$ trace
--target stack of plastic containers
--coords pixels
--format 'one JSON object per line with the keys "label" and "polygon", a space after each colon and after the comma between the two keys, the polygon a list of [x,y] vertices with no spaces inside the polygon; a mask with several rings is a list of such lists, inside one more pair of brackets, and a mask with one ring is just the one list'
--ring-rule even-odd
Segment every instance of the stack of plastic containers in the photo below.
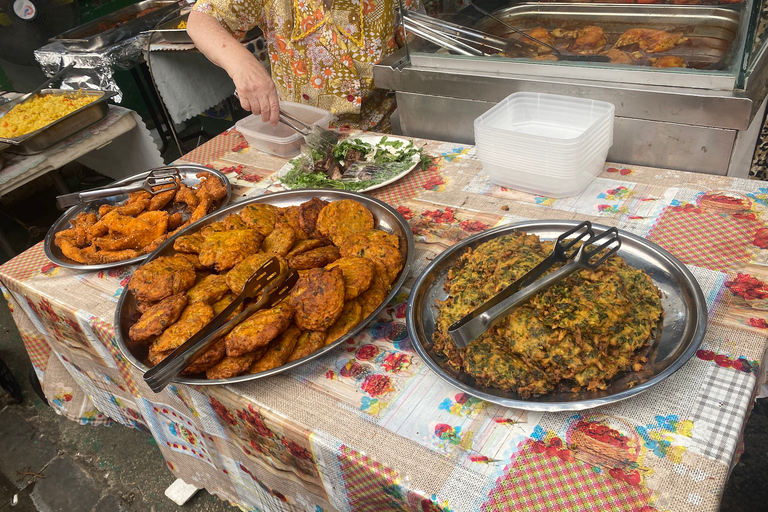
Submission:
{"label": "stack of plastic containers", "polygon": [[559,198],[579,194],[602,171],[609,149],[613,142],[614,105],[606,102],[550,94],[522,92],[512,94],[474,121],[474,127],[477,156],[493,182],[499,185],[549,197]]}

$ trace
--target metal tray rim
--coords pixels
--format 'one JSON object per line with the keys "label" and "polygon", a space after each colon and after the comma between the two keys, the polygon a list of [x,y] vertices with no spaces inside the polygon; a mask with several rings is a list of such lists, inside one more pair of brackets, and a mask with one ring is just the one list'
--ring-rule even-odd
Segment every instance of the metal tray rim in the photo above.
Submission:
{"label": "metal tray rim", "polygon": [[[334,349],[356,335],[370,323],[389,303],[397,294],[406,280],[414,258],[415,246],[413,235],[407,222],[397,210],[388,204],[376,198],[349,191],[322,189],[300,189],[266,194],[244,201],[234,203],[225,208],[212,213],[170,238],[147,257],[147,261],[157,258],[178,237],[183,236],[203,223],[215,221],[232,211],[256,203],[269,203],[272,198],[296,196],[306,201],[312,197],[343,199],[353,199],[359,202],[376,204],[389,212],[392,216],[392,220],[397,222],[405,235],[407,253],[404,262],[403,270],[384,301],[366,318],[361,320],[356,327],[332,343],[302,358],[273,369],[255,374],[242,375],[225,379],[206,380],[208,379],[176,378],[172,379],[173,383],[196,385],[219,385],[240,383],[274,375],[295,368],[319,357]],[[119,349],[126,358],[136,369],[146,373],[149,369],[129,351],[122,337],[121,319],[126,299],[130,292],[125,288],[121,295],[114,315],[115,336]]]}
{"label": "metal tray rim", "polygon": [[[52,248],[54,241],[55,233],[69,226],[69,221],[86,208],[88,204],[79,204],[65,211],[49,229],[44,240],[44,251],[47,258],[52,262],[59,266],[76,270],[87,271],[103,270],[142,262],[157,251],[134,258],[118,262],[88,265],[67,262],[62,260],[55,255]],[[226,176],[218,170],[195,164],[180,164],[173,166],[180,168],[191,168],[200,172],[205,171],[214,175],[227,185],[227,194],[221,204],[226,207],[231,199],[231,184]],[[110,184],[116,186],[136,181],[135,176],[131,176]],[[206,218],[204,217],[186,228],[197,225]],[[209,214],[219,213],[220,209]],[[158,248],[163,247],[165,243]]]}
{"label": "metal tray rim", "polygon": [[[433,260],[422,272],[413,285],[406,309],[406,325],[412,343],[418,354],[429,368],[445,381],[471,395],[502,406],[532,411],[554,412],[583,410],[605,405],[627,399],[640,393],[661,382],[674,373],[694,355],[703,340],[706,331],[708,315],[705,298],[695,278],[682,262],[669,252],[644,238],[619,229],[621,237],[633,240],[666,260],[678,271],[690,287],[694,297],[693,309],[696,313],[696,329],[693,339],[685,351],[671,365],[641,384],[610,396],[578,401],[548,402],[538,402],[534,399],[524,400],[509,399],[480,391],[455,379],[444,371],[427,352],[417,334],[415,326],[417,313],[413,300],[434,268],[448,258],[459,253],[466,247],[480,240],[490,239],[512,231],[530,228],[563,226],[567,228],[577,225],[580,221],[550,220],[540,220],[515,223],[497,227],[474,235],[450,247]],[[593,228],[597,231],[609,230],[608,226],[593,223]]]}

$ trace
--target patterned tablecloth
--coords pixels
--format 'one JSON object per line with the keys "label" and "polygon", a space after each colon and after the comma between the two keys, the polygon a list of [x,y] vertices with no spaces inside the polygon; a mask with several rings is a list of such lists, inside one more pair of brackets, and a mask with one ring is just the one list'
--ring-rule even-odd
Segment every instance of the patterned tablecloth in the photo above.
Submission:
{"label": "patterned tablecloth", "polygon": [[[159,395],[151,392],[117,349],[112,322],[117,300],[135,267],[120,267],[104,272],[79,273],[50,264],[39,244],[0,268],[0,278],[23,339],[50,403],[60,414],[84,424],[98,425],[116,422],[151,432],[171,469],[178,477],[252,510],[468,511],[517,510],[716,511],[731,467],[739,457],[740,436],[757,389],[768,334],[768,301],[754,298],[768,279],[768,187],[762,182],[612,164],[578,197],[551,199],[499,188],[489,181],[470,146],[420,140],[434,164],[372,194],[397,207],[409,221],[417,242],[416,260],[405,289],[364,332],[340,350],[293,371],[233,386],[170,386]],[[617,404],[578,413],[534,413],[495,406],[466,395],[444,383],[415,355],[404,322],[408,286],[435,254],[475,232],[505,223],[543,218],[589,220],[619,227],[655,242],[680,258],[697,278],[707,299],[709,326],[701,350],[674,375],[644,393]],[[182,158],[227,172],[237,199],[275,190],[274,174],[286,161],[251,150],[238,133],[230,130]]]}

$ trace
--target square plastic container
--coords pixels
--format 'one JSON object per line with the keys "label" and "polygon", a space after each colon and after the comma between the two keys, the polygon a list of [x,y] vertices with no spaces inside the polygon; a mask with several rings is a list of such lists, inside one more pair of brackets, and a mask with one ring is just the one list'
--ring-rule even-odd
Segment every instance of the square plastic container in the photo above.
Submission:
{"label": "square plastic container", "polygon": [[[235,123],[236,129],[242,134],[250,146],[263,152],[282,157],[291,158],[297,156],[304,141],[301,135],[283,123],[273,126],[262,121],[260,116],[251,115]],[[286,111],[306,123],[328,128],[332,117],[330,112],[316,107],[288,101],[281,101],[280,106]]]}

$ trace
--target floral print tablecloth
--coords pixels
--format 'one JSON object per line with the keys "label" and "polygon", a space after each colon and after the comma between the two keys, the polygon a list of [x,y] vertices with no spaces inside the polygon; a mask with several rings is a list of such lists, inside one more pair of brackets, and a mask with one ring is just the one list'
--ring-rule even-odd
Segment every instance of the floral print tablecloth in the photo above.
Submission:
{"label": "floral print tablecloth", "polygon": [[[87,425],[118,423],[151,432],[173,473],[249,510],[360,511],[493,511],[497,510],[716,511],[731,467],[738,458],[740,436],[759,384],[768,330],[768,189],[763,182],[610,164],[580,196],[558,199],[536,196],[493,185],[469,145],[418,140],[433,160],[429,167],[371,194],[395,206],[408,220],[417,241],[417,256],[404,290],[364,331],[341,349],[288,373],[232,386],[170,386],[160,394],[152,393],[116,347],[113,320],[117,301],[135,266],[82,274],[49,263],[40,244],[0,267],[3,289],[47,398],[60,414]],[[708,330],[700,351],[672,377],[632,399],[580,413],[537,413],[500,407],[461,393],[438,378],[415,354],[404,321],[408,287],[433,257],[452,244],[479,231],[506,223],[543,218],[593,220],[643,236],[673,253],[685,263],[703,288],[709,313]],[[252,150],[237,132],[231,129],[181,159],[218,168],[231,178],[235,200],[281,189],[273,177],[286,160]]]}

